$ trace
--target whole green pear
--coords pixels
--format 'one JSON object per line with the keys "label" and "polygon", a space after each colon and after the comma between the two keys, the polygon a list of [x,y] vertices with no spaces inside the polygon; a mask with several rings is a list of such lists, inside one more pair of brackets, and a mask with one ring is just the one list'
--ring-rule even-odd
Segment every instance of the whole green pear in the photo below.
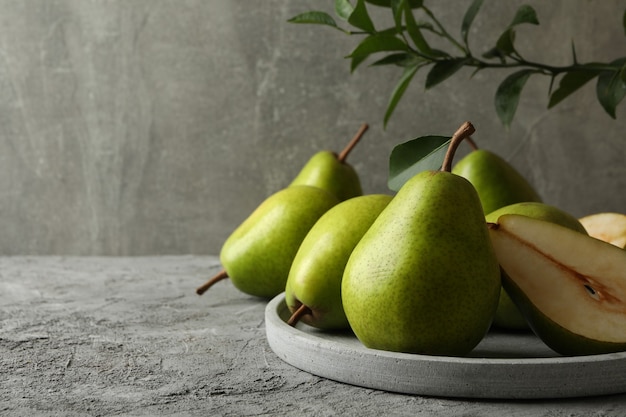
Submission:
{"label": "whole green pear", "polygon": [[323,189],[310,186],[298,185],[286,188],[273,194],[260,204],[255,210],[226,240],[220,252],[220,260],[226,274],[237,288],[245,293],[259,297],[270,298],[284,291],[290,267],[301,243],[310,229],[323,214],[339,202],[335,196]]}
{"label": "whole green pear", "polygon": [[542,201],[539,195],[523,176],[511,165],[495,153],[481,149],[476,149],[469,153],[454,166],[452,172],[469,180],[475,187],[483,207],[484,214],[488,214],[497,209],[518,202],[538,202]]}
{"label": "whole green pear", "polygon": [[[303,238],[303,230],[307,231],[318,218],[322,207],[329,208],[330,197],[335,197],[331,206],[354,196],[362,195],[360,180],[354,168],[346,162],[346,158],[369,127],[364,123],[345,148],[338,154],[328,151],[321,151],[313,155],[287,188],[295,188],[294,192],[283,190],[271,196],[264,202],[235,230],[224,244],[220,255],[223,269],[205,283],[196,289],[196,294],[201,295],[217,282],[230,277],[236,287],[244,292],[262,297],[271,297],[283,291],[290,265]],[[254,263],[261,259],[259,273],[254,272]],[[315,190],[299,187],[315,188]]]}
{"label": "whole green pear", "polygon": [[314,327],[322,329],[343,329],[349,327],[343,308],[341,298],[341,281],[345,266],[352,251],[364,234],[387,204],[392,200],[392,196],[383,194],[371,194],[356,197],[343,201],[326,212],[313,226],[302,243],[295,257],[289,273],[285,290],[285,299],[290,311],[295,314],[303,305],[305,310],[293,318]]}
{"label": "whole green pear", "polygon": [[363,194],[362,188],[358,174],[352,166],[346,162],[346,158],[368,128],[368,124],[363,124],[359,130],[344,149],[338,154],[334,152],[325,150],[320,151],[313,155],[296,176],[291,183],[291,185],[307,185],[314,186],[325,189],[333,194],[341,201]]}
{"label": "whole green pear", "polygon": [[340,161],[336,153],[329,151],[319,151],[311,157],[294,179],[290,185],[306,185],[315,186],[326,190],[332,193],[341,201],[363,194],[359,177],[356,171],[350,164]]}
{"label": "whole green pear", "polygon": [[[485,217],[488,223],[497,223],[499,216],[506,214],[515,214],[522,215],[554,223],[582,233],[587,234],[585,229],[579,220],[572,215],[554,206],[539,202],[522,202],[509,205],[496,210]],[[500,299],[493,323],[497,327],[501,329],[514,330],[530,330],[528,323],[511,299],[508,293],[503,289],[500,294]]]}
{"label": "whole green pear", "polygon": [[[351,327],[357,337],[366,347],[383,350],[434,355],[466,355],[480,342],[490,327],[498,302],[501,285],[499,267],[488,233],[486,222],[478,195],[469,181],[449,172],[449,163],[444,163],[443,171],[423,171],[408,180],[374,222],[354,249],[347,263],[342,281],[342,300],[345,313]],[[454,149],[455,138],[462,137],[457,131],[449,148]]]}

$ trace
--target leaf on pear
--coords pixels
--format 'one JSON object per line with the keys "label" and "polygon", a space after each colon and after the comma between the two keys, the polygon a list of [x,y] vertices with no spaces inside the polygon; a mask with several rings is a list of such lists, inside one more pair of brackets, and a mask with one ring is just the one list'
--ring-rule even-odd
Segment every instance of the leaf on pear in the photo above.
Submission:
{"label": "leaf on pear", "polygon": [[391,153],[389,161],[389,166],[388,187],[394,191],[398,191],[405,182],[420,172],[427,170],[439,170],[444,160],[451,137],[439,136],[424,136],[406,142],[396,146]]}
{"label": "leaf on pear", "polygon": [[[616,118],[616,108],[626,95],[626,84],[620,75],[621,71],[617,70],[618,71],[604,71],[599,74],[596,86],[596,94],[600,103],[606,112],[614,119]],[[612,65],[624,65],[626,62],[626,58],[622,58],[612,62]]]}
{"label": "leaf on pear", "polygon": [[508,127],[512,121],[518,105],[521,92],[530,75],[534,73],[534,70],[529,70],[521,70],[509,75],[499,86],[496,92],[495,99],[495,106],[497,114],[503,124]]}
{"label": "leaf on pear", "polygon": [[375,34],[367,37],[358,45],[348,57],[352,59],[351,67],[351,71],[355,70],[357,66],[374,53],[388,51],[406,51],[406,44],[398,38],[389,34]]}
{"label": "leaf on pear", "polygon": [[461,33],[463,40],[467,46],[468,40],[469,30],[475,18],[478,13],[480,8],[482,5],[484,0],[474,0],[467,10],[465,14],[462,22]]}

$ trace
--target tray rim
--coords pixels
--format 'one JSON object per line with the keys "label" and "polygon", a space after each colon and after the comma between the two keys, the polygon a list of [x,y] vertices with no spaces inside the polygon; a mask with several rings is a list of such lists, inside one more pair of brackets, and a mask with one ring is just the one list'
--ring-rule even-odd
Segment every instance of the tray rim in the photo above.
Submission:
{"label": "tray rim", "polygon": [[[613,353],[581,356],[563,356],[520,358],[497,358],[438,356],[402,353],[371,349],[361,345],[350,346],[320,337],[323,333],[318,334],[308,333],[288,325],[279,313],[287,308],[283,292],[269,301],[265,309],[266,337],[271,348],[278,357],[292,366],[315,375],[347,384],[399,393],[448,397],[518,399],[563,398],[626,393],[626,377],[621,380],[615,376],[626,374],[626,351]],[[420,371],[427,371],[424,377],[418,374],[404,379],[393,374],[385,367],[393,368],[396,364]],[[368,366],[381,368],[372,372],[379,380],[373,381],[368,378]],[[326,367],[324,363],[329,356],[337,356],[340,361]],[[544,381],[527,379],[543,373],[549,376]],[[501,385],[496,390],[490,385],[491,378],[498,380]],[[299,348],[309,352],[306,357],[292,353]],[[346,369],[352,366],[365,365],[356,373]],[[460,376],[468,377],[465,382]],[[429,387],[429,381],[435,383]],[[531,389],[534,382],[537,386]],[[585,374],[581,370],[590,371]]]}

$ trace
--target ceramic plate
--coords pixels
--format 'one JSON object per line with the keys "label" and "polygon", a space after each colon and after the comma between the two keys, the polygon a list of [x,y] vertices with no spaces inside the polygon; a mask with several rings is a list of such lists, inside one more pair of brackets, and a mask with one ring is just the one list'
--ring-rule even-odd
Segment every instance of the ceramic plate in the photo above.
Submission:
{"label": "ceramic plate", "polygon": [[502,333],[490,332],[468,357],[444,357],[390,352],[370,349],[363,346],[351,332],[324,332],[300,323],[294,328],[285,323],[290,314],[283,293],[268,303],[265,313],[267,338],[271,348],[279,358],[295,367],[312,374],[349,384],[375,389],[408,394],[449,397],[507,399],[529,399],[578,397],[622,393],[626,392],[626,352],[599,355],[566,357],[560,356],[550,349],[532,333]]}

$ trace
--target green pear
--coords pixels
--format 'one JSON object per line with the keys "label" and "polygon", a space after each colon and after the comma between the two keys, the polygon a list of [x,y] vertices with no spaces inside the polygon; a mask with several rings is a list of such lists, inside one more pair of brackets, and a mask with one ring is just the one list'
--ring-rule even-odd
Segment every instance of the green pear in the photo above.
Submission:
{"label": "green pear", "polygon": [[368,128],[368,124],[364,124],[341,153],[337,154],[330,151],[320,151],[313,155],[293,180],[290,185],[307,185],[314,186],[325,189],[332,193],[341,201],[363,194],[359,176],[353,167],[346,162],[346,158]]}
{"label": "green pear", "polygon": [[392,196],[383,194],[372,194],[352,198],[342,202],[332,208],[321,217],[310,230],[301,245],[295,257],[289,273],[285,290],[285,297],[287,305],[293,314],[288,323],[292,325],[299,321],[320,329],[344,329],[349,327],[341,302],[341,281],[346,263],[353,249],[383,209],[392,200]]}
{"label": "green pear", "polygon": [[342,300],[345,313],[351,327],[357,337],[366,347],[383,350],[434,355],[466,355],[480,342],[490,327],[497,305],[501,286],[499,266],[492,247],[479,197],[469,181],[449,172],[451,157],[459,143],[475,129],[467,122],[454,134],[441,171],[424,171],[415,175],[405,183],[357,244],[347,263],[342,280]]}
{"label": "green pear", "polygon": [[273,194],[260,204],[226,240],[220,252],[220,260],[224,270],[195,291],[200,295],[217,281],[228,277],[241,292],[260,297],[270,298],[284,291],[290,267],[301,243],[310,229],[323,214],[339,202],[334,195],[320,188],[303,185],[296,185],[284,189]]}
{"label": "green pear", "polygon": [[469,180],[477,190],[485,215],[497,209],[514,203],[528,201],[540,202],[541,198],[535,190],[515,168],[495,153],[481,149],[476,149],[469,153],[453,167],[452,172]]}
{"label": "green pear", "polygon": [[[523,202],[512,204],[501,208],[489,213],[486,217],[487,222],[492,223],[497,223],[499,217],[504,214],[516,214],[523,215],[537,219],[552,222],[582,233],[586,234],[585,229],[579,220],[570,214],[554,206],[539,202]],[[500,299],[493,323],[495,327],[502,329],[513,330],[528,330],[530,329],[526,320],[510,298],[507,292],[504,289],[500,294]]]}
{"label": "green pear", "polygon": [[626,350],[626,251],[611,244],[554,223],[514,214],[507,214],[499,217],[498,222],[489,224],[490,233],[499,262],[506,273],[503,285],[528,322],[533,331],[553,350],[563,355],[583,355],[607,353]]}

